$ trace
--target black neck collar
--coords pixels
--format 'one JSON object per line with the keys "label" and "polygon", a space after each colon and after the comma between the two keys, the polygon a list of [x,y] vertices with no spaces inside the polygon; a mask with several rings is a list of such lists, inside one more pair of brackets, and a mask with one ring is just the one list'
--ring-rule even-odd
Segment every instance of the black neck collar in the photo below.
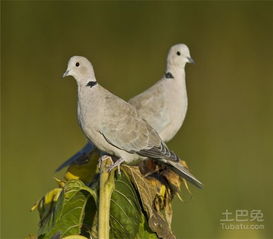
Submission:
{"label": "black neck collar", "polygon": [[97,82],[95,81],[89,81],[86,85],[86,86],[91,88],[96,85],[97,85]]}
{"label": "black neck collar", "polygon": [[166,72],[165,74],[165,78],[168,79],[174,79],[174,77],[171,72]]}

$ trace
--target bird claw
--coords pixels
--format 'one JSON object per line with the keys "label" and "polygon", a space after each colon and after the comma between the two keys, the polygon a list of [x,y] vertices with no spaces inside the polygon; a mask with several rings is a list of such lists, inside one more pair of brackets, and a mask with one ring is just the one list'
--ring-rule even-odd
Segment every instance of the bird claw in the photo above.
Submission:
{"label": "bird claw", "polygon": [[102,165],[102,162],[108,159],[109,157],[112,161],[112,158],[108,155],[102,155],[99,159],[99,164],[98,165],[100,169]]}
{"label": "bird claw", "polygon": [[120,164],[124,162],[125,160],[121,158],[120,157],[117,161],[110,166],[109,165],[108,172],[111,172],[114,168],[118,167],[118,174],[121,174],[120,168]]}

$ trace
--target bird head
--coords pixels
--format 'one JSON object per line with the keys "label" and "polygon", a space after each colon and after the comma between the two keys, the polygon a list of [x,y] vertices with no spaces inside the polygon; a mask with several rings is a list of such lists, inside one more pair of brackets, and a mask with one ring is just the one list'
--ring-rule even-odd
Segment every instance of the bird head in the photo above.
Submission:
{"label": "bird head", "polygon": [[63,75],[63,77],[69,76],[73,76],[78,83],[85,83],[90,80],[95,81],[96,81],[94,72],[93,67],[91,63],[87,58],[80,56],[75,56],[71,57],[68,63],[67,69]]}
{"label": "bird head", "polygon": [[169,51],[167,60],[167,64],[179,67],[184,67],[186,63],[195,63],[193,59],[191,58],[189,48],[184,44],[177,44],[173,46],[172,46]]}

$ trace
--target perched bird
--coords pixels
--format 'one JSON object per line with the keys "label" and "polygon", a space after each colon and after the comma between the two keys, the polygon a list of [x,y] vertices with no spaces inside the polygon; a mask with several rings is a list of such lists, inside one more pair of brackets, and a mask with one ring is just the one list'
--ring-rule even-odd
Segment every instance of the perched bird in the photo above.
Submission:
{"label": "perched bird", "polygon": [[190,55],[188,47],[184,44],[178,44],[171,47],[167,59],[167,65],[165,73],[162,79],[142,93],[130,99],[128,102],[135,106],[142,118],[144,118],[158,133],[163,141],[166,142],[170,141],[176,134],[182,125],[186,115],[188,102],[187,95],[185,77],[185,67],[186,63],[192,63],[194,62]]}
{"label": "perched bird", "polygon": [[[161,138],[164,142],[170,141],[176,134],[182,125],[186,115],[188,102],[187,95],[185,77],[185,67],[186,63],[194,63],[193,59],[191,58],[189,48],[184,44],[176,44],[170,48],[167,58],[167,65],[163,77],[152,86],[143,92],[132,98],[128,102],[136,107],[141,117],[147,121],[158,133]],[[58,171],[67,166],[73,163],[79,163],[85,159],[94,148],[93,144],[88,142],[84,147],[61,165],[56,171]]]}
{"label": "perched bird", "polygon": [[169,150],[154,128],[145,121],[138,112],[135,107],[120,98],[104,88],[96,81],[95,75],[92,64],[86,58],[79,56],[75,56],[70,58],[67,69],[63,76],[73,76],[77,82],[78,90],[78,119],[81,127],[88,140],[92,142],[98,149],[109,154],[117,157],[119,159],[110,167],[109,171],[124,162],[131,165],[137,165],[141,161],[150,158],[165,164],[169,165],[184,178],[198,187],[202,187],[202,183],[193,176],[187,169],[178,163],[179,159],[177,155]]}

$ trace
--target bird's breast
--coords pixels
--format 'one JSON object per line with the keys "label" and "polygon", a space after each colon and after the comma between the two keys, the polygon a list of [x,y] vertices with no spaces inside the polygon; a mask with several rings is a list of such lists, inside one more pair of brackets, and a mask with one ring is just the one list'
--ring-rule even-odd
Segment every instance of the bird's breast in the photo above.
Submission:
{"label": "bird's breast", "polygon": [[183,82],[178,82],[180,83],[171,82],[175,84],[172,84],[171,83],[166,85],[166,89],[164,92],[165,104],[163,109],[162,110],[162,114],[164,115],[165,121],[163,124],[164,126],[159,132],[160,137],[165,141],[168,141],[172,139],[181,127],[185,118],[187,110],[188,102],[186,88],[184,84],[183,86]]}

